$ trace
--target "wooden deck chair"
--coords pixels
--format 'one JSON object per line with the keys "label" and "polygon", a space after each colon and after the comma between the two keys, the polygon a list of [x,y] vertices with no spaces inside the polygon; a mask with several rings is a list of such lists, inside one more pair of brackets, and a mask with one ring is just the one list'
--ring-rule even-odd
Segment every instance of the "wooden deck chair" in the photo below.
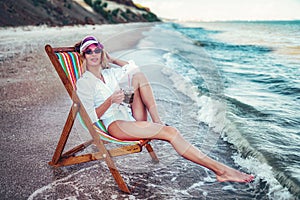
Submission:
{"label": "wooden deck chair", "polygon": [[[45,45],[45,49],[62,82],[68,93],[72,101],[73,102],[63,129],[58,143],[52,159],[48,164],[55,167],[65,166],[97,160],[104,159],[113,177],[121,190],[127,193],[131,193],[116,167],[112,157],[130,154],[140,152],[142,151],[142,147],[145,146],[151,156],[153,161],[158,162],[158,160],[150,144],[149,145],[150,140],[132,141],[123,141],[113,137],[108,134],[101,121],[93,124],[79,98],[76,92],[76,82],[83,72],[79,53],[75,52],[75,47],[69,47],[53,48],[49,45]],[[64,153],[64,149],[74,123],[74,120],[79,114],[82,121],[85,125],[92,138],[90,141],[87,141]],[[89,153],[81,155],[79,153],[93,143],[97,148],[97,152]],[[107,149],[105,145],[108,142],[123,144],[113,149]]]}

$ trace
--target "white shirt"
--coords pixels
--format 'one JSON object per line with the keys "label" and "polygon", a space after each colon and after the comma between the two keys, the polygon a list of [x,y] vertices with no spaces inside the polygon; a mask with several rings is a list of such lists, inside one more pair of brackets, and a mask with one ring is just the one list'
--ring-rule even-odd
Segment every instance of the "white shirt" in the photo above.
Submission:
{"label": "white shirt", "polygon": [[[90,72],[86,71],[82,76],[76,83],[77,89],[77,93],[90,118],[93,123],[99,120],[95,109],[105,102],[105,100],[112,95],[115,90],[120,90],[120,81],[128,80],[128,74],[132,79],[132,74],[139,70],[133,61],[129,61],[129,63],[121,68],[120,67],[114,68],[104,69],[102,72],[105,82],[104,83]],[[100,118],[103,122],[107,129],[113,121],[120,120],[134,121],[134,119],[130,113],[128,107],[117,104],[112,104],[104,114]]]}

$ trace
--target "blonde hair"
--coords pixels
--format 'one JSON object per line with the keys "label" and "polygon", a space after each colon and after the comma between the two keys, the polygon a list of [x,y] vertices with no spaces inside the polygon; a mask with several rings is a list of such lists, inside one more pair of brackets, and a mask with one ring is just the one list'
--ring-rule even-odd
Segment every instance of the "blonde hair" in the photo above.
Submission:
{"label": "blonde hair", "polygon": [[108,57],[107,59],[107,54],[105,50],[103,49],[102,48],[101,59],[101,64],[100,62],[102,69],[106,69],[110,68],[109,61]]}

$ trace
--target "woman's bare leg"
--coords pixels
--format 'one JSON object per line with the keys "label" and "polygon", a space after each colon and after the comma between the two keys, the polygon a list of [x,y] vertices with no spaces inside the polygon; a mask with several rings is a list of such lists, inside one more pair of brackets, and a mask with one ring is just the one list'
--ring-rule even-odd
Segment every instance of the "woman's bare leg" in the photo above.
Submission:
{"label": "woman's bare leg", "polygon": [[169,126],[165,126],[155,123],[143,121],[130,122],[126,121],[119,121],[119,120],[112,123],[108,128],[109,133],[117,138],[125,140],[151,139],[155,139],[164,140],[170,142],[178,154],[191,161],[207,168],[213,171],[216,175],[218,181],[223,182],[227,181],[240,182],[248,182],[252,181],[254,177],[251,175],[246,174],[234,169],[227,166],[212,159],[203,153],[183,138],[177,129]]}
{"label": "woman's bare leg", "polygon": [[139,86],[138,88],[138,84],[136,80],[133,80],[134,94],[134,99],[132,105],[131,103],[132,114],[134,118],[138,121],[147,121],[147,108],[144,103],[141,96]]}
{"label": "woman's bare leg", "polygon": [[144,74],[140,72],[137,73],[133,75],[132,84],[134,88],[135,92],[134,96],[134,100],[132,104],[132,110],[134,118],[138,121],[146,121],[147,119],[147,110],[149,111],[151,118],[154,123],[158,123],[162,124],[162,123],[159,116],[156,103],[151,86]]}

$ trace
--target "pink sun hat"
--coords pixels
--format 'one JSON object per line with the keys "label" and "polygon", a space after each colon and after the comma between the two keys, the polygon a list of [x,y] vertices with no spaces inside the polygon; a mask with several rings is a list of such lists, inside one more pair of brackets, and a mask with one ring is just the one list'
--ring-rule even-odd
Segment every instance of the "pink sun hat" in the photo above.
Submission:
{"label": "pink sun hat", "polygon": [[92,44],[94,44],[98,46],[98,47],[102,49],[105,47],[93,36],[86,36],[86,37],[82,39],[80,47],[80,51],[81,53],[85,51],[87,48],[88,47]]}

